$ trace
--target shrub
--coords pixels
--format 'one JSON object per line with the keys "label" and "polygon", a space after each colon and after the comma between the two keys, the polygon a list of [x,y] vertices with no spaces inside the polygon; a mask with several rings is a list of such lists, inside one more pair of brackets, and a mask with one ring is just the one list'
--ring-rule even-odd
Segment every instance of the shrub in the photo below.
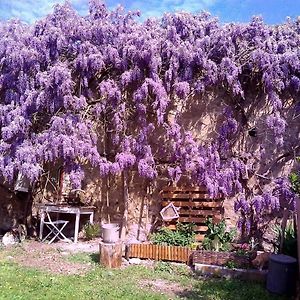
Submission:
{"label": "shrub", "polygon": [[236,234],[236,230],[232,228],[229,232],[226,229],[225,219],[218,223],[213,223],[212,218],[208,218],[206,222],[208,229],[205,235],[202,245],[205,250],[222,251],[226,251],[230,250],[231,246],[230,243],[233,242],[234,238]]}
{"label": "shrub", "polygon": [[163,227],[160,229],[155,233],[150,236],[150,240],[155,244],[162,245],[186,246],[192,246],[193,243],[195,243],[195,233],[193,229],[194,228],[194,224],[187,224],[177,223],[176,228],[176,230],[171,230],[167,227]]}
{"label": "shrub", "polygon": [[100,234],[100,225],[95,223],[96,224],[87,223],[86,225],[85,223],[84,230],[85,236],[87,240],[90,240],[94,238],[99,236]]}

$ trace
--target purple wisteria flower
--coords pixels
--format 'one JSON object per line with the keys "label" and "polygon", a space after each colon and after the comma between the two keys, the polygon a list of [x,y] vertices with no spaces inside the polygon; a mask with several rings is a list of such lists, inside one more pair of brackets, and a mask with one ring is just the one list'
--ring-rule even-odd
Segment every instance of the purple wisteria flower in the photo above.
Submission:
{"label": "purple wisteria flower", "polygon": [[[53,13],[33,25],[28,25],[18,21],[1,22],[0,27],[0,59],[1,63],[0,80],[1,93],[0,108],[0,176],[12,183],[20,171],[33,182],[39,180],[45,169],[61,163],[69,172],[74,186],[78,187],[82,184],[86,169],[96,169],[100,176],[118,175],[125,170],[137,170],[139,175],[154,181],[165,169],[161,165],[169,165],[169,176],[176,183],[181,176],[187,176],[193,184],[206,187],[211,196],[221,195],[226,196],[243,195],[247,190],[247,181],[255,172],[253,160],[258,158],[271,160],[273,155],[299,144],[297,115],[292,117],[291,108],[297,107],[299,90],[300,41],[297,21],[291,21],[281,26],[267,26],[260,17],[244,24],[222,24],[215,18],[206,13],[194,14],[184,13],[166,14],[159,20],[148,19],[143,24],[136,19],[138,14],[120,9],[110,10],[100,1],[92,0],[87,16],[80,16],[68,3],[56,6]],[[293,207],[295,203],[287,185],[281,182],[275,184],[278,189],[267,192],[248,191],[252,196],[241,196],[236,203],[236,210],[245,216],[243,226],[250,232],[254,225],[248,220],[252,212],[258,220],[265,211],[277,212],[283,205]],[[261,124],[262,117],[270,130],[264,130],[256,137],[254,150],[245,133],[251,124]],[[170,121],[169,113],[176,110],[174,120]]]}

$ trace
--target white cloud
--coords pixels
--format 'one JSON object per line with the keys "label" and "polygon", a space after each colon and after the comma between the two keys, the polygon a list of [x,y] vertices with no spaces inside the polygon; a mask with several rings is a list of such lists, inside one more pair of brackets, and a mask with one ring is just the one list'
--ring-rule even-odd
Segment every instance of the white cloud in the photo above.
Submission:
{"label": "white cloud", "polygon": [[[44,17],[52,11],[54,6],[59,3],[61,4],[65,2],[64,0],[0,0],[0,18],[5,19],[18,18],[28,23],[34,23],[38,19]],[[74,0],[70,3],[80,12],[78,13],[83,13],[87,11],[88,0]]]}
{"label": "white cloud", "polygon": [[[162,0],[142,1],[120,0],[107,0],[106,2],[109,7],[115,7],[120,2],[124,5],[126,10],[140,10],[142,13],[142,18],[144,19],[148,17],[159,17],[165,12],[183,11],[196,12],[203,10],[207,10],[219,0]],[[0,18],[5,19],[18,18],[28,23],[33,23],[38,19],[44,17],[52,11],[55,4],[65,2],[65,0],[0,0]],[[88,0],[71,0],[73,6],[82,16],[88,13]]]}
{"label": "white cloud", "polygon": [[140,10],[143,18],[151,17],[153,16],[157,17],[163,15],[164,12],[186,11],[189,12],[198,12],[202,10],[209,10],[218,0],[157,0],[153,1],[146,2],[138,1],[128,2],[125,8],[135,10]]}

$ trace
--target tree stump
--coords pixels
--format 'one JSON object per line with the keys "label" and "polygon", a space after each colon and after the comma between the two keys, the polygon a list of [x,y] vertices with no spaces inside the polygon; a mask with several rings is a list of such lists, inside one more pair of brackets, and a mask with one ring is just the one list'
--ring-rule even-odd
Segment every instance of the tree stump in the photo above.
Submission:
{"label": "tree stump", "polygon": [[117,268],[121,266],[122,262],[122,244],[121,242],[111,243],[106,243],[100,242],[99,247],[99,253],[100,251],[99,260],[100,264],[106,267],[111,268]]}

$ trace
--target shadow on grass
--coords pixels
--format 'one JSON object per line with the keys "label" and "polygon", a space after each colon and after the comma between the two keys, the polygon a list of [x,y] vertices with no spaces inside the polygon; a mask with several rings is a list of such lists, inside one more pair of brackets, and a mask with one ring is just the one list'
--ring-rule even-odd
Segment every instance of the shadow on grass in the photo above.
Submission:
{"label": "shadow on grass", "polygon": [[91,253],[89,256],[92,262],[97,263],[99,263],[99,253]]}
{"label": "shadow on grass", "polygon": [[241,300],[278,300],[291,299],[286,297],[277,295],[271,294],[266,290],[264,285],[259,283],[248,282],[235,280],[217,279],[209,279],[205,280],[202,280],[195,284],[192,289],[183,291],[176,294],[181,298],[193,300],[204,299],[208,300],[210,299],[215,300],[219,299],[234,300],[238,299]]}

